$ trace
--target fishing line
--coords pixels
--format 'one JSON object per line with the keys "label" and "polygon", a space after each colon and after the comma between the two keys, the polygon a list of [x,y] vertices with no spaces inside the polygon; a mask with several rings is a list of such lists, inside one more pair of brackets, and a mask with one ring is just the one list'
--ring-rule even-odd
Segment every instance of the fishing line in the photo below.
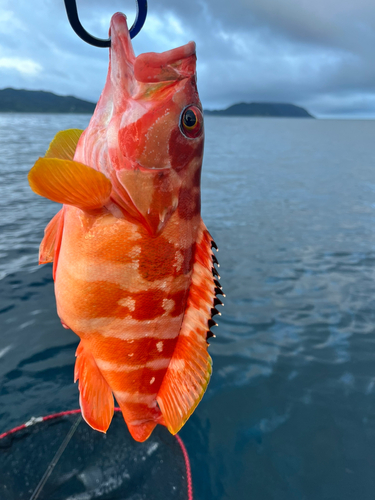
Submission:
{"label": "fishing line", "polygon": [[41,492],[44,486],[54,469],[59,460],[66,448],[82,420],[82,416],[80,414],[70,429],[64,440],[53,458],[36,488],[29,500],[36,500]]}

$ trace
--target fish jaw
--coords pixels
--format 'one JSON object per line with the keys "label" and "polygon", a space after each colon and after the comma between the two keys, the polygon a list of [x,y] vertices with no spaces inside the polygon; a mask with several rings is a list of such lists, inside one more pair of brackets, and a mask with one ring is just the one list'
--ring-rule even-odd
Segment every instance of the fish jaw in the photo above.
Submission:
{"label": "fish jaw", "polygon": [[134,74],[134,63],[136,59],[132,45],[125,15],[121,13],[117,13],[112,16],[109,32],[111,39],[111,47],[109,51],[109,64],[107,77],[105,85],[99,100],[92,119],[96,125],[106,126],[111,118],[124,111],[129,105],[132,95],[136,92],[137,84]]}
{"label": "fish jaw", "polygon": [[109,32],[111,39],[111,47],[109,51],[109,64],[106,82],[88,127],[82,134],[75,151],[74,160],[85,164],[100,171],[110,178],[111,170],[111,163],[108,157],[108,143],[114,130],[109,126],[122,113],[126,111],[132,101],[131,97],[135,90],[136,82],[134,75],[134,65],[135,57],[126,20],[126,16],[121,13],[117,13],[112,16]]}
{"label": "fish jaw", "polygon": [[[143,225],[150,234],[156,237],[163,229],[178,206],[181,189],[187,184],[194,184],[193,178],[199,176],[203,155],[204,132],[201,105],[197,91],[195,67],[196,63],[195,42],[190,42],[184,46],[159,54],[151,53],[134,56],[125,16],[117,12],[112,18],[110,30],[111,40],[110,61],[106,84],[88,128],[82,135],[75,154],[75,160],[98,169],[110,179],[113,187],[111,198],[125,215]],[[181,129],[182,114],[190,105],[199,110],[200,124],[200,134],[196,137],[186,137]]]}

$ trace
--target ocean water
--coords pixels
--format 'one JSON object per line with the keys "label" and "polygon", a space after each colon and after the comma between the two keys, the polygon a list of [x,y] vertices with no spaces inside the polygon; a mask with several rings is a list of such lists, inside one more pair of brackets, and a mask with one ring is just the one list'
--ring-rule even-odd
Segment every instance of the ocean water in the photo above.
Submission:
{"label": "ocean water", "polygon": [[[214,362],[213,376],[202,402],[180,433],[191,457],[195,500],[331,500],[374,499],[375,480],[375,121],[226,118],[206,117],[206,144],[202,183],[202,210],[204,220],[219,246],[220,276],[227,297],[209,350]],[[50,265],[37,267],[37,252],[45,226],[58,209],[56,205],[33,194],[27,184],[26,174],[38,156],[42,156],[57,130],[87,126],[88,115],[48,115],[0,114],[0,433],[35,416],[78,407],[78,391],[73,382],[74,354],[79,338],[61,327],[55,308]]]}

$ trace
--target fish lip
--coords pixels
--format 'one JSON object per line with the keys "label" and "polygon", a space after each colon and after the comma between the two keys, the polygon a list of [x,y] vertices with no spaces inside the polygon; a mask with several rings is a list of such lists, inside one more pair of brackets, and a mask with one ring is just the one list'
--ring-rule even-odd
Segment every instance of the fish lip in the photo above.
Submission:
{"label": "fish lip", "polygon": [[112,16],[110,24],[109,33],[111,41],[111,46],[109,50],[110,60],[109,69],[106,84],[108,90],[112,96],[112,100],[116,109],[116,102],[122,103],[123,100],[128,98],[134,94],[136,83],[134,76],[134,63],[136,59],[131,40],[126,17],[123,13],[117,12]]}
{"label": "fish lip", "polygon": [[[163,52],[147,52],[139,54],[136,58],[134,64],[134,74],[137,81],[144,83],[154,83],[172,81],[177,81],[195,76],[196,74],[196,46],[195,42],[191,41],[186,44]],[[195,59],[191,62],[190,66],[185,66],[183,62],[188,60],[195,55]]]}
{"label": "fish lip", "polygon": [[113,29],[116,33],[117,36],[119,33],[118,27],[126,27],[125,33],[123,34],[126,34],[126,32],[129,32],[127,24],[127,17],[124,13],[120,12],[116,12],[112,17],[110,23],[109,31],[108,33],[111,38]]}

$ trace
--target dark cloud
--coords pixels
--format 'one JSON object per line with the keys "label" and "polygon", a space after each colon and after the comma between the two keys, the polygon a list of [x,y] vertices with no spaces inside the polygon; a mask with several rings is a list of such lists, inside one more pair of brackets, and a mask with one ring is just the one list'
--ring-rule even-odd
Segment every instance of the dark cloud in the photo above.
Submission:
{"label": "dark cloud", "polygon": [[[375,68],[373,53],[375,42],[375,10],[371,0],[314,0],[235,0],[191,0],[187,2],[172,0],[150,0],[148,18],[145,27],[134,41],[135,53],[166,50],[194,39],[197,43],[199,88],[203,104],[209,108],[223,107],[237,101],[284,101],[303,105],[318,115],[375,116]],[[49,90],[62,94],[71,94],[91,100],[97,100],[105,81],[108,59],[108,50],[91,47],[80,40],[71,29],[67,20],[62,0],[21,0],[17,1],[3,0],[0,6],[0,87],[9,86]],[[80,17],[87,31],[99,37],[107,37],[110,16],[117,11],[125,11],[131,24],[135,15],[135,2],[128,0],[77,0]]]}

